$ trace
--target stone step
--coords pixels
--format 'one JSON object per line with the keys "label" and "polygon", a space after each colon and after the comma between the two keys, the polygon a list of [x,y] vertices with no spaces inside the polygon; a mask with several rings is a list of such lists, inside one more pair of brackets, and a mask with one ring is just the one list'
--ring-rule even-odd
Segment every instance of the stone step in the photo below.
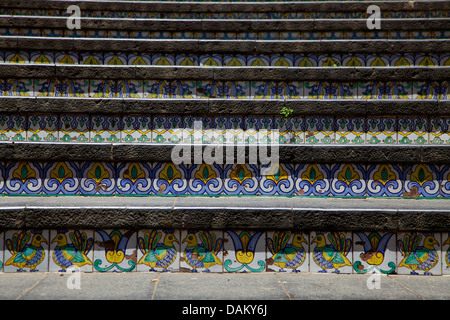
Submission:
{"label": "stone step", "polygon": [[[172,162],[172,152],[175,144],[167,143],[136,144],[124,143],[66,143],[0,142],[0,160],[5,161],[96,161],[129,162],[136,161],[159,162]],[[446,145],[353,145],[319,144],[313,144],[298,145],[291,144],[285,145],[279,145],[279,163],[333,163],[337,161],[344,163],[380,164],[388,163],[411,164],[432,164],[439,165],[448,163],[450,148]],[[216,160],[227,163],[227,148],[231,149],[232,161],[236,162],[239,154],[239,159],[244,154],[242,160],[249,164],[250,151],[249,145],[224,145],[224,156],[218,156]],[[184,148],[192,161],[199,155],[205,154],[208,143],[200,146],[186,145]],[[269,155],[274,145],[268,144],[266,151]],[[183,146],[178,145],[179,149],[183,150]],[[211,144],[209,148],[218,147]],[[260,149],[265,145],[259,145]]]}
{"label": "stone step", "polygon": [[[322,12],[326,13],[330,12],[357,13],[365,15],[369,5],[375,4],[380,7],[381,13],[388,12],[408,13],[441,11],[445,13],[450,10],[450,1],[444,1],[345,1],[345,5],[340,1],[318,1],[314,2],[304,1],[259,1],[255,2],[221,1],[208,2],[204,1],[135,1],[131,4],[127,1],[77,1],[76,5],[80,7],[81,13],[98,11],[105,12],[122,12],[131,13],[138,17],[140,13],[156,12],[161,13],[228,13],[241,12],[258,13],[263,12],[267,13],[280,12],[286,13],[305,12],[312,14],[311,18],[317,18],[313,13]],[[71,3],[67,1],[43,0],[20,0],[12,2],[1,1],[2,14],[31,14],[22,10],[32,11],[33,9],[40,10],[46,15],[57,14],[64,15]]]}
{"label": "stone step", "polygon": [[100,99],[96,98],[52,97],[3,96],[0,100],[0,110],[4,113],[12,114],[17,113],[57,113],[111,115],[120,114],[124,116],[136,114],[151,115],[183,115],[194,114],[206,116],[235,115],[270,115],[280,117],[280,112],[283,108],[292,109],[292,116],[338,116],[351,115],[355,117],[370,117],[394,115],[399,116],[428,116],[432,118],[450,115],[450,100],[426,99],[315,99],[300,100],[296,99],[170,99],[149,99],[119,98]]}
{"label": "stone step", "polygon": [[81,52],[111,51],[118,52],[173,53],[248,53],[272,54],[277,53],[336,53],[364,54],[385,53],[389,54],[408,53],[439,53],[448,54],[450,50],[450,41],[441,39],[417,40],[353,40],[349,39],[343,40],[328,40],[324,39],[319,41],[299,40],[282,41],[236,40],[191,40],[127,39],[108,39],[70,38],[57,38],[0,36],[0,48],[7,50],[55,50]]}

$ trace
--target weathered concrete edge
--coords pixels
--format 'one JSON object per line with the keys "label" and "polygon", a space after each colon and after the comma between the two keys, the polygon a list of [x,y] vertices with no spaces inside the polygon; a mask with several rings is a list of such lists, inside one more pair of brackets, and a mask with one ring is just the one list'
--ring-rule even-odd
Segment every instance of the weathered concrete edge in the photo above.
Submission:
{"label": "weathered concrete edge", "polygon": [[174,40],[132,39],[63,38],[23,37],[0,36],[0,48],[12,50],[53,50],[86,52],[105,51],[158,53],[164,52],[169,53],[240,53],[265,53],[269,54],[278,53],[328,53],[333,54],[342,53],[448,53],[450,49],[450,41],[446,40],[328,40],[315,41],[305,40],[268,41],[248,40]]}
{"label": "weathered concrete edge", "polygon": [[[279,145],[279,163],[355,163],[374,164],[381,163],[414,164],[420,163],[437,165],[442,164],[447,164],[450,157],[450,146],[420,145],[405,146],[401,145],[386,146],[370,145]],[[173,162],[172,155],[173,145],[147,144],[100,144],[88,143],[84,144],[48,143],[4,143],[0,144],[0,160],[7,161],[97,161],[124,162],[132,161],[153,162]],[[238,159],[237,152],[245,152],[245,162],[249,163],[249,150],[247,145],[245,148],[234,148],[234,159]],[[186,145],[184,151],[190,153],[191,159],[195,159],[195,153],[200,151],[192,146]],[[226,163],[226,153],[223,152],[222,162]],[[201,150],[203,155],[207,145],[203,145]],[[269,144],[268,153],[272,152]]]}
{"label": "weathered concrete edge", "polygon": [[201,80],[206,81],[210,80],[225,81],[229,80],[236,81],[336,81],[347,81],[351,82],[364,81],[386,81],[390,80],[413,81],[447,81],[450,77],[450,68],[442,67],[424,67],[420,66],[408,67],[279,67],[214,67],[196,66],[192,67],[178,66],[97,66],[79,65],[10,64],[5,63],[0,65],[0,77],[4,79],[42,79],[61,78],[70,79],[147,80]]}
{"label": "weathered concrete edge", "polygon": [[400,116],[404,115],[425,116],[450,116],[450,101],[446,100],[416,99],[407,100],[403,99],[346,99],[342,100],[328,99],[324,100],[302,99],[168,99],[146,99],[118,98],[106,99],[84,98],[57,98],[35,97],[0,97],[0,112],[15,114],[29,113],[76,114],[109,114],[114,115],[141,114],[156,115],[160,114],[193,115],[266,115],[280,116],[280,112],[284,106],[293,110],[292,116],[320,115],[337,116]]}
{"label": "weathered concrete edge", "polygon": [[0,209],[0,229],[18,229],[31,228],[35,229],[86,228],[118,228],[141,229],[147,228],[160,229],[237,229],[329,231],[419,231],[446,232],[450,230],[450,211],[432,211],[420,212],[404,210],[376,210],[368,212],[358,210],[344,209],[340,211],[332,211],[317,209],[282,209],[276,208],[261,210],[257,208],[244,210],[232,208],[210,209],[184,208],[180,209],[160,208],[131,209],[126,207],[113,209],[95,208],[57,208],[47,209],[20,207],[13,209]]}
{"label": "weathered concrete edge", "polygon": [[[310,12],[365,12],[368,6],[372,4],[380,6],[382,12],[391,11],[405,11],[409,12],[427,10],[450,10],[450,3],[446,2],[426,1],[420,1],[412,4],[404,1],[376,1],[370,2],[346,1],[344,7],[341,3],[335,2],[322,3],[320,2],[287,2],[283,1],[273,2],[260,2],[256,3],[248,2],[227,2],[203,2],[199,3],[193,2],[179,2],[175,3],[167,2],[133,2],[133,12],[147,11],[154,12],[293,12],[297,11],[301,12],[305,11]],[[67,1],[62,1],[48,0],[44,1],[40,0],[18,0],[13,2],[9,1],[1,1],[2,7],[9,8],[48,9],[50,5],[54,9],[67,10]],[[75,1],[72,3],[79,6],[82,11],[87,10],[99,10],[120,11],[124,11],[124,5],[130,5],[130,1],[116,1],[112,2],[98,1]]]}

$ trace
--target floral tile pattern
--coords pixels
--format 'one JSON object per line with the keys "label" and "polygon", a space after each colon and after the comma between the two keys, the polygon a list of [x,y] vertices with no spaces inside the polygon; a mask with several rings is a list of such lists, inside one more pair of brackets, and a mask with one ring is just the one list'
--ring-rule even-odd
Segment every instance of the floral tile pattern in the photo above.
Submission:
{"label": "floral tile pattern", "polygon": [[266,264],[266,253],[265,249],[266,237],[265,232],[259,231],[234,231],[228,230],[224,232],[224,272],[261,272],[265,270]]}
{"label": "floral tile pattern", "polygon": [[103,272],[127,272],[136,271],[137,257],[137,232],[130,230],[114,230],[110,229],[106,230],[97,229],[95,232],[95,236],[93,261],[94,271]]}
{"label": "floral tile pattern", "polygon": [[353,256],[354,260],[353,265],[353,273],[376,273],[391,274],[396,272],[396,263],[397,259],[396,252],[396,234],[392,232],[378,233],[380,232],[353,232],[353,239],[354,246],[353,251]]}

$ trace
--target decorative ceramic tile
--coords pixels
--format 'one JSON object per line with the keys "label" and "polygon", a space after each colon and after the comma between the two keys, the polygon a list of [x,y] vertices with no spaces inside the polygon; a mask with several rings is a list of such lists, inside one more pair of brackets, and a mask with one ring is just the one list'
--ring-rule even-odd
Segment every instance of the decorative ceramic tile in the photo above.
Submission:
{"label": "decorative ceramic tile", "polygon": [[152,141],[152,126],[151,117],[147,116],[127,115],[122,118],[122,125],[121,142],[132,143],[146,143]]}
{"label": "decorative ceramic tile", "polygon": [[181,237],[182,241],[180,255],[180,270],[184,270],[194,272],[223,272],[223,256],[224,240],[222,231],[207,231],[185,230],[181,230]]}
{"label": "decorative ceramic tile", "polygon": [[450,100],[450,81],[445,81],[440,83],[440,90],[438,98],[441,100]]}
{"label": "decorative ceramic tile", "polygon": [[17,115],[10,115],[2,114],[0,117],[0,141],[25,141],[27,137],[26,128],[27,128],[27,124],[25,116]]}
{"label": "decorative ceramic tile", "polygon": [[249,144],[253,144],[257,143],[262,144],[267,144],[274,143],[274,122],[272,117],[260,116],[249,116],[244,118],[245,131],[244,134],[244,141]]}
{"label": "decorative ceramic tile", "polygon": [[202,143],[206,144],[215,142],[216,138],[214,130],[215,128],[215,123],[213,117],[206,117],[185,116],[183,119],[183,143]]}
{"label": "decorative ceramic tile", "polygon": [[4,256],[4,252],[5,248],[4,243],[4,234],[3,230],[1,231],[0,232],[0,273],[4,272],[3,271],[4,261],[3,262]]}
{"label": "decorative ceramic tile", "polygon": [[103,54],[99,53],[81,52],[80,55],[80,64],[89,65],[102,65],[104,60],[103,59]]}
{"label": "decorative ceramic tile", "polygon": [[413,94],[412,83],[413,82],[400,82],[397,81],[393,82],[387,82],[384,87],[387,100],[388,99],[412,99]]}
{"label": "decorative ceramic tile", "polygon": [[304,95],[304,91],[303,82],[295,81],[291,81],[293,82],[278,82],[277,85],[277,92],[279,96],[279,98],[284,99],[301,99],[305,98]]}
{"label": "decorative ceramic tile", "polygon": [[20,63],[18,64],[25,63],[30,63],[30,57],[28,52],[20,51],[18,52],[14,51],[16,52],[5,52],[4,59],[5,62],[8,63]]}
{"label": "decorative ceramic tile", "polygon": [[178,54],[180,55],[176,55],[176,65],[185,66],[198,66],[199,64],[198,57],[197,55],[189,54]]}
{"label": "decorative ceramic tile", "polygon": [[152,65],[176,65],[175,61],[175,55],[171,54],[153,54],[152,57]]}
{"label": "decorative ceramic tile", "polygon": [[198,59],[198,63],[200,66],[211,67],[221,67],[223,64],[223,58],[221,54],[216,54],[212,55],[200,55]]}
{"label": "decorative ceramic tile", "polygon": [[257,166],[253,164],[225,164],[224,167],[224,171],[223,175],[224,177],[223,190],[225,194],[230,195],[235,195],[250,194],[254,195],[258,194],[259,190],[259,170]]}
{"label": "decorative ceramic tile", "polygon": [[398,131],[398,140],[399,144],[428,144],[429,139],[428,128],[428,119],[420,117],[400,117],[397,119],[398,123],[397,125]]}
{"label": "decorative ceramic tile", "polygon": [[180,230],[139,230],[137,241],[138,246],[137,257],[137,271],[172,272],[180,271],[180,255],[181,251]]}
{"label": "decorative ceramic tile", "polygon": [[54,142],[58,141],[58,116],[54,115],[28,115],[27,136],[27,141],[38,142]]}
{"label": "decorative ceramic tile", "polygon": [[149,81],[144,81],[144,97],[147,98],[173,98],[174,92],[172,92],[172,89],[168,80],[147,80]]}
{"label": "decorative ceramic tile", "polygon": [[331,117],[305,117],[305,142],[309,144],[318,144],[316,143],[325,144],[329,144],[334,143],[335,139],[335,132],[334,127],[335,119]]}
{"label": "decorative ceramic tile", "polygon": [[297,67],[317,67],[318,65],[318,57],[317,55],[305,54],[301,54],[299,55],[295,55],[294,58],[294,66]]}
{"label": "decorative ceramic tile", "polygon": [[59,141],[76,143],[77,142],[88,142],[90,137],[89,133],[89,115],[60,115],[59,120]]}
{"label": "decorative ceramic tile", "polygon": [[342,54],[341,63],[342,66],[355,67],[362,67],[366,66],[366,56],[363,54]]}
{"label": "decorative ceramic tile", "polygon": [[353,232],[353,245],[354,243],[353,252],[353,271],[360,274],[371,273],[376,273],[391,274],[396,273],[396,264],[397,260],[396,245],[396,234],[392,232]]}
{"label": "decorative ceramic tile", "polygon": [[105,52],[103,56],[105,65],[126,65],[128,64],[127,60],[128,58],[126,54],[124,53],[117,53]]}
{"label": "decorative ceramic tile", "polygon": [[41,164],[34,162],[23,161],[21,162],[12,162],[6,163],[5,168],[5,194],[40,194],[42,190],[42,168]]}
{"label": "decorative ceramic tile", "polygon": [[329,84],[329,88],[325,88],[326,92],[328,90],[329,94],[326,94],[325,97],[331,99],[353,99],[357,98],[357,83],[352,83],[334,82]]}
{"label": "decorative ceramic tile", "polygon": [[354,117],[352,118],[336,118],[336,135],[335,139],[337,144],[361,144],[365,143],[365,118],[358,118]]}
{"label": "decorative ceramic tile", "polygon": [[271,66],[282,67],[292,67],[294,64],[294,55],[290,54],[275,54],[271,56],[270,60],[270,64]]}
{"label": "decorative ceramic tile", "polygon": [[75,195],[79,193],[80,184],[79,177],[79,164],[75,162],[69,161],[62,161],[58,162],[51,162],[43,164],[43,193],[55,195],[60,194],[66,194]]}
{"label": "decorative ceramic tile", "polygon": [[316,231],[310,233],[310,272],[315,272],[326,273],[330,271],[334,273],[352,273],[352,264],[353,260],[352,253],[353,248],[352,243],[352,234],[349,232],[322,232]]}
{"label": "decorative ceramic tile", "polygon": [[87,97],[89,94],[89,81],[87,80],[77,80],[79,81],[69,80],[65,79],[58,83],[55,88],[56,89],[58,90],[56,95],[54,96],[65,97]]}
{"label": "decorative ceramic tile", "polygon": [[51,52],[31,52],[30,55],[30,63],[41,64],[51,64],[55,63],[55,58],[53,53]]}
{"label": "decorative ceramic tile", "polygon": [[[440,59],[439,66],[450,66],[450,54],[440,54]],[[6,62],[6,57],[5,60]]]}
{"label": "decorative ceramic tile", "polygon": [[450,166],[446,165],[445,165],[441,168],[440,173],[440,184],[441,182],[440,196],[445,198],[449,198],[450,196]]}
{"label": "decorative ceramic tile", "polygon": [[266,66],[270,66],[270,57],[269,55],[265,55],[259,54],[261,55],[248,55],[247,58],[247,66],[253,66],[257,67]]}
{"label": "decorative ceramic tile", "polygon": [[224,272],[261,272],[265,270],[266,266],[266,236],[265,232],[259,231],[244,231],[238,230],[234,231],[224,231]]}
{"label": "decorative ceramic tile", "polygon": [[308,242],[309,238],[308,234],[302,232],[280,231],[268,231],[266,243],[267,245],[267,250],[266,271],[289,272],[309,272],[309,246]]}
{"label": "decorative ceramic tile", "polygon": [[182,164],[178,165],[171,163],[157,163],[152,166],[153,172],[153,190],[152,190],[155,195],[179,195],[187,193],[189,181],[188,180],[188,173],[187,166]]}
{"label": "decorative ceramic tile", "polygon": [[274,142],[281,144],[299,144],[304,143],[304,137],[303,118],[299,117],[291,118],[293,117],[284,118],[286,117],[274,117]]}
{"label": "decorative ceramic tile", "polygon": [[245,55],[239,54],[234,54],[230,55],[224,54],[223,57],[223,66],[237,67],[242,66],[242,67],[247,66],[247,58]]}
{"label": "decorative ceramic tile", "polygon": [[326,165],[322,164],[298,164],[294,166],[295,188],[295,194],[302,196],[325,196],[329,195],[330,191],[329,169]]}
{"label": "decorative ceramic tile", "polygon": [[130,65],[138,65],[136,66],[145,65],[151,65],[152,63],[152,58],[150,54],[131,53],[128,56],[127,64]]}
{"label": "decorative ceramic tile", "polygon": [[385,89],[385,87],[383,83],[379,82],[359,82],[358,85],[358,98],[361,99],[381,99],[386,98]]}
{"label": "decorative ceramic tile", "polygon": [[183,140],[183,123],[182,117],[178,116],[153,116],[152,119],[153,124],[152,127],[152,142],[161,143],[172,143],[177,144]]}
{"label": "decorative ceramic tile", "polygon": [[446,275],[450,274],[450,233],[446,232],[442,233],[442,256],[441,254],[442,260],[442,274]]}
{"label": "decorative ceramic tile", "polygon": [[440,91],[440,87],[439,83],[435,82],[414,82],[413,85],[413,99],[433,99],[437,100],[439,97]]}
{"label": "decorative ceramic tile", "polygon": [[368,117],[366,120],[366,142],[370,144],[393,144],[397,143],[398,139],[397,126],[397,119],[392,117]]}
{"label": "decorative ceramic tile", "polygon": [[250,82],[242,81],[226,81],[222,83],[223,89],[223,98],[230,99],[242,99],[249,98],[251,95]]}
{"label": "decorative ceramic tile", "polygon": [[194,81],[188,81],[172,80],[174,81],[170,81],[170,93],[169,98],[192,98],[196,97],[196,82]]}
{"label": "decorative ceramic tile", "polygon": [[330,165],[330,177],[331,195],[336,196],[366,196],[366,187],[365,170],[364,165],[356,164],[346,164],[343,163],[339,164]]}
{"label": "decorative ceramic tile", "polygon": [[97,229],[94,236],[95,238],[93,262],[94,262],[94,271],[105,272],[111,271],[118,272],[130,272],[136,270],[137,258],[137,235],[135,231],[131,230],[101,230]]}
{"label": "decorative ceramic tile", "polygon": [[441,250],[441,233],[418,233],[414,232],[410,233],[405,233],[401,232],[397,234],[397,264],[398,274],[408,274],[415,275],[419,274],[428,275],[442,275]]}
{"label": "decorative ceramic tile", "polygon": [[390,66],[395,67],[414,66],[415,61],[414,55],[410,54],[392,54],[390,60]]}
{"label": "decorative ceramic tile", "polygon": [[80,165],[79,180],[80,178],[80,193],[83,195],[93,195],[97,194],[106,195],[110,195],[115,193],[116,183],[116,177],[114,165],[113,163],[99,162],[81,162]]}
{"label": "decorative ceramic tile", "polygon": [[365,64],[366,62],[366,66],[371,67],[385,67],[390,66],[391,56],[390,56],[383,54],[368,54],[366,57]]}
{"label": "decorative ceramic tile", "polygon": [[244,132],[243,117],[237,116],[215,116],[213,119],[214,123],[214,127],[213,132],[214,141],[218,143],[232,144],[236,144],[244,142]]}
{"label": "decorative ceramic tile", "polygon": [[119,195],[126,195],[133,194],[146,195],[151,194],[152,188],[152,171],[149,163],[141,162],[140,163],[134,162],[128,162],[124,163],[118,163],[117,168],[117,186],[116,193]]}
{"label": "decorative ceramic tile", "polygon": [[426,53],[428,54],[416,54],[415,57],[415,66],[426,66],[424,67],[433,66],[439,66],[439,60],[440,62],[439,55],[437,54],[432,54]]}
{"label": "decorative ceramic tile", "polygon": [[402,169],[400,166],[393,164],[379,164],[375,165],[367,165],[367,192],[369,196],[387,196],[392,197],[401,196],[403,191],[403,182],[402,178],[403,174]]}
{"label": "decorative ceramic tile", "polygon": [[310,82],[306,81],[304,85],[304,94],[307,99],[327,99],[331,98],[330,95],[330,88],[329,83],[325,82]]}
{"label": "decorative ceramic tile", "polygon": [[223,190],[223,170],[221,165],[214,163],[210,165],[206,163],[201,164],[192,164],[188,166],[188,188],[187,193],[193,195],[220,195]]}
{"label": "decorative ceramic tile", "polygon": [[196,86],[196,92],[197,98],[224,98],[223,82],[219,81],[197,81]]}
{"label": "decorative ceramic tile", "polygon": [[70,267],[76,271],[89,272],[93,272],[93,262],[94,252],[93,248],[94,244],[94,230],[50,230],[50,237],[51,241],[49,251],[49,272],[67,272]]}
{"label": "decorative ceramic tile", "polygon": [[341,64],[341,56],[338,54],[335,54],[331,55],[319,55],[317,58],[317,62],[319,67],[329,67],[340,66]]}
{"label": "decorative ceramic tile", "polygon": [[4,272],[49,272],[48,256],[49,230],[7,230],[5,233],[4,267]]}
{"label": "decorative ceramic tile", "polygon": [[144,89],[143,82],[138,80],[118,80],[117,82],[116,89],[116,93],[115,97],[120,98],[143,98],[144,96]]}
{"label": "decorative ceramic tile", "polygon": [[405,166],[403,170],[404,190],[403,197],[410,198],[415,198],[420,196],[429,197],[438,197],[440,190],[440,183],[439,179],[440,173],[438,168],[432,165],[420,164]]}
{"label": "decorative ceramic tile", "polygon": [[5,86],[6,95],[11,96],[27,96],[25,97],[33,96],[34,88],[33,80],[31,79],[7,79],[6,82],[6,88]]}
{"label": "decorative ceramic tile", "polygon": [[55,56],[54,60],[56,64],[79,64],[79,57],[77,53],[65,52],[57,52],[55,55]]}
{"label": "decorative ceramic tile", "polygon": [[98,143],[115,143],[120,141],[121,137],[122,121],[121,117],[117,116],[100,116],[92,115],[90,121],[90,141]]}
{"label": "decorative ceramic tile", "polygon": [[91,80],[90,83],[90,89],[89,96],[95,98],[114,98],[116,95],[116,81],[112,80]]}
{"label": "decorative ceramic tile", "polygon": [[430,124],[429,141],[430,144],[450,144],[450,131],[449,133],[450,118],[448,117],[444,117],[434,118],[434,117],[429,119]]}
{"label": "decorative ceramic tile", "polygon": [[260,169],[260,184],[259,189],[261,195],[293,195],[295,188],[294,175],[294,171],[292,166],[288,164],[276,164],[264,171],[265,167]]}

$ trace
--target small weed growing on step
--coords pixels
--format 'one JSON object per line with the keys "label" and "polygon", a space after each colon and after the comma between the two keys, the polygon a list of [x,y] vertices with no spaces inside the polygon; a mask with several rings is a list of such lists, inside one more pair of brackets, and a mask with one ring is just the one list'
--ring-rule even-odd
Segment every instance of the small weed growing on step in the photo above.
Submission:
{"label": "small weed growing on step", "polygon": [[280,112],[280,114],[284,116],[286,118],[290,116],[292,114],[294,110],[289,108],[283,107]]}

